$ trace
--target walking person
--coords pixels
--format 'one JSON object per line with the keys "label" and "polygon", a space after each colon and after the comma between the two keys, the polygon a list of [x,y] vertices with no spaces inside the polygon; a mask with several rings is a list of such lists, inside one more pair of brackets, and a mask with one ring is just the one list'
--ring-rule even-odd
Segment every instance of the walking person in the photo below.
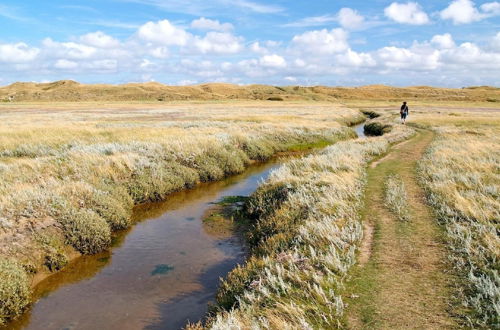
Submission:
{"label": "walking person", "polygon": [[409,110],[406,100],[402,105],[400,109],[401,121],[402,124],[405,124],[407,116],[408,116]]}

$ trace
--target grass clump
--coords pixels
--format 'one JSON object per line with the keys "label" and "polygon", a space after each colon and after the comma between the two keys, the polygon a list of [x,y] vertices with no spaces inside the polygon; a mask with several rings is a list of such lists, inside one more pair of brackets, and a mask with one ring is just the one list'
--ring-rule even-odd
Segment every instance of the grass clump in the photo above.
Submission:
{"label": "grass clump", "polygon": [[94,254],[102,251],[108,248],[111,243],[111,230],[106,220],[93,211],[88,209],[74,209],[70,207],[64,210],[59,219],[60,222],[63,227],[67,242],[83,254]]}
{"label": "grass clump", "polygon": [[9,320],[14,318],[23,312],[30,302],[30,297],[31,295],[28,277],[22,266],[12,261],[6,259],[0,258],[0,325],[2,325]]}
{"label": "grass clump", "polygon": [[391,175],[387,177],[385,184],[385,201],[387,206],[396,216],[400,221],[410,221],[410,214],[407,203],[407,195],[404,183],[401,177],[397,175]]}

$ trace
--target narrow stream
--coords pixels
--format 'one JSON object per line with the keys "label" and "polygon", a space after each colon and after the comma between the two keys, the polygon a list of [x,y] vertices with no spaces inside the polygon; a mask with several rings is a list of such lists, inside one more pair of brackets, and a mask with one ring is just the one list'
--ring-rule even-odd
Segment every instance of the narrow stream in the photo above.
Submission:
{"label": "narrow stream", "polygon": [[[224,277],[235,266],[244,262],[246,255],[245,245],[241,238],[231,230],[209,226],[203,220],[214,203],[226,196],[247,196],[256,190],[260,182],[268,176],[270,171],[280,165],[280,159],[264,164],[253,165],[242,174],[218,182],[203,184],[193,189],[173,194],[164,202],[144,205],[134,208],[134,220],[138,222],[132,228],[117,235],[110,251],[92,256],[84,256],[73,261],[62,271],[41,282],[35,289],[35,296],[39,298],[25,315],[9,325],[10,329],[181,329],[188,321],[196,322],[205,316],[209,302],[214,300],[220,277]],[[354,127],[359,137],[364,137],[363,124]]]}

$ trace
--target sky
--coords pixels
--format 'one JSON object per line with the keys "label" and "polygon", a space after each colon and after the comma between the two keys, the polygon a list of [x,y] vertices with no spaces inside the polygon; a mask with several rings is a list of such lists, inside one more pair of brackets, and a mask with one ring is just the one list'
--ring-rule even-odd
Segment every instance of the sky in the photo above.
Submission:
{"label": "sky", "polygon": [[450,0],[391,1],[375,0],[292,0],[96,0],[74,1],[0,0],[0,86],[19,81],[47,82],[69,78],[83,83],[120,83],[154,81],[172,85],[187,85],[211,82],[222,82],[240,84],[359,86],[373,84],[400,86],[426,85],[448,87],[487,85],[500,87],[500,1]]}

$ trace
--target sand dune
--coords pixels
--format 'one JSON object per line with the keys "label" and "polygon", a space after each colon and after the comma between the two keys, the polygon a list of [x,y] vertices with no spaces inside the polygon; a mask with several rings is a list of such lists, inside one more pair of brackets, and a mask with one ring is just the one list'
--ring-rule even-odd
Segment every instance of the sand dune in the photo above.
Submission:
{"label": "sand dune", "polygon": [[0,88],[0,101],[6,102],[27,101],[73,102],[78,101],[158,101],[205,100],[259,100],[282,101],[308,100],[315,101],[333,101],[354,99],[396,101],[403,99],[412,100],[455,101],[479,101],[500,102],[500,88],[484,86],[455,89],[420,86],[400,88],[382,85],[372,85],[360,87],[332,87],[320,86],[310,87],[290,86],[282,87],[266,85],[249,85],[243,86],[220,83],[215,83],[187,86],[169,86],[154,82],[144,83],[131,83],[120,85],[94,84],[90,85],[68,80],[63,80],[50,83],[33,83],[19,82]]}

